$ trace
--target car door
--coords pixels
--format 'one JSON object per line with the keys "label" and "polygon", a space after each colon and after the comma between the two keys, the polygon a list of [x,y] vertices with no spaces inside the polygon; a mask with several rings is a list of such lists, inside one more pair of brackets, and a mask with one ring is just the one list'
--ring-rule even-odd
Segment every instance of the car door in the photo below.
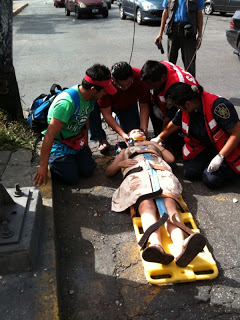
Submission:
{"label": "car door", "polygon": [[125,12],[130,13],[128,14],[133,14],[133,10],[134,2],[136,1],[132,0],[123,0],[124,4],[124,8]]}
{"label": "car door", "polygon": [[229,12],[234,13],[235,11],[240,9],[240,0],[230,0],[229,2],[229,6],[227,10],[227,12]]}
{"label": "car door", "polygon": [[215,0],[214,3],[214,11],[221,12],[226,12],[228,7],[229,7],[229,0]]}

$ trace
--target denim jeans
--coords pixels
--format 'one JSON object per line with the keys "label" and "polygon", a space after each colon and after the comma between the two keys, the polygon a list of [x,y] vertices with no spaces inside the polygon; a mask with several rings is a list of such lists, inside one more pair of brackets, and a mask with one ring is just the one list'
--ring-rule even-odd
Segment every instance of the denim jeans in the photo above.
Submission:
{"label": "denim jeans", "polygon": [[65,155],[59,156],[54,155],[50,155],[49,164],[52,174],[57,177],[61,179],[64,183],[69,184],[77,184],[80,176],[87,177],[91,176],[96,166],[95,160],[92,157],[91,151],[88,146],[86,146],[79,150],[76,154]]}

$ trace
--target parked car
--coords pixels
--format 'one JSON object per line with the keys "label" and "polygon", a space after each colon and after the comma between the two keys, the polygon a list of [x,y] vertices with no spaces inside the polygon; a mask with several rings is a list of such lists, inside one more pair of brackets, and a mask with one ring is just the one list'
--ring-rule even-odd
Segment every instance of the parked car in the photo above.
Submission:
{"label": "parked car", "polygon": [[64,7],[65,5],[65,0],[54,0],[53,3],[54,1],[54,5],[56,8],[60,7]]}
{"label": "parked car", "polygon": [[134,17],[135,15],[138,24],[140,25],[148,21],[156,21],[160,22],[161,21],[162,13],[164,8],[162,6],[163,1],[161,0],[147,0],[149,1],[143,0],[119,0],[119,11],[120,17],[122,20],[126,19],[126,16]]}
{"label": "parked car", "polygon": [[231,46],[235,49],[234,52],[234,53],[238,55],[239,61],[240,59],[240,10],[237,10],[234,14],[230,22],[230,28],[226,30],[226,34],[227,40]]}
{"label": "parked car", "polygon": [[214,13],[212,12],[220,12],[220,15],[226,15],[226,13],[233,13],[237,10],[240,9],[240,1],[238,0],[205,0],[204,3],[204,12],[206,15],[210,15]]}
{"label": "parked car", "polygon": [[82,15],[100,14],[104,17],[102,18],[107,18],[108,16],[108,6],[105,0],[66,0],[65,8],[65,12],[66,16],[69,16],[71,12],[74,12],[77,19],[80,19]]}

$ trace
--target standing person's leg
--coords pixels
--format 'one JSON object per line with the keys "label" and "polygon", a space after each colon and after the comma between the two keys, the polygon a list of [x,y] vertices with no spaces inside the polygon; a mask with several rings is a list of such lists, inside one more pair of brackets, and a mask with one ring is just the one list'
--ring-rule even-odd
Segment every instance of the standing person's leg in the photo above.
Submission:
{"label": "standing person's leg", "polygon": [[185,70],[187,70],[194,78],[196,75],[196,51],[195,47],[196,43],[196,38],[197,37],[193,36],[190,38],[181,38],[181,50],[182,58],[184,65]]}
{"label": "standing person's leg", "polygon": [[101,115],[100,108],[97,102],[95,102],[94,109],[90,114],[89,121],[90,140],[97,141],[99,141],[99,149],[98,149],[101,153],[105,151],[109,148],[109,145],[106,139],[106,134],[102,127]]}
{"label": "standing person's leg", "polygon": [[168,59],[168,60],[174,64],[176,64],[178,57],[178,52],[180,48],[180,42],[177,30],[173,30],[172,36],[168,37],[167,45]]}
{"label": "standing person's leg", "polygon": [[[148,247],[144,249],[143,253],[142,254],[143,259],[150,262],[155,262],[164,264],[168,264],[175,258],[170,254],[166,253],[162,246],[161,239],[160,229],[158,229],[152,233],[148,239],[150,243]],[[150,226],[157,222],[157,209],[155,203],[153,199],[148,199],[141,202],[138,208],[139,213],[141,217],[143,231],[145,232]]]}
{"label": "standing person's leg", "polygon": [[116,120],[119,124],[125,133],[127,133],[133,129],[140,128],[140,118],[138,108],[138,103],[137,103],[130,109],[126,110],[122,110],[112,109],[112,111],[116,114],[117,118]]}

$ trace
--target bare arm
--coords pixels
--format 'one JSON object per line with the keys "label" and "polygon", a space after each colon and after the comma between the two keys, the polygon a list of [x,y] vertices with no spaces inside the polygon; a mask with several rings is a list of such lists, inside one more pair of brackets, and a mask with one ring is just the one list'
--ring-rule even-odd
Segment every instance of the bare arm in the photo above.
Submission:
{"label": "bare arm", "polygon": [[129,137],[128,136],[117,123],[113,117],[112,116],[111,106],[110,106],[106,108],[102,108],[101,111],[104,118],[110,127],[122,137],[127,144],[129,139]]}
{"label": "bare arm", "polygon": [[48,167],[48,162],[51,150],[55,136],[60,132],[64,124],[65,123],[55,118],[52,118],[48,126],[48,128],[44,138],[41,150],[40,163],[40,165],[38,169],[34,178],[34,185],[41,186],[39,185],[46,184]]}
{"label": "bare arm", "polygon": [[198,50],[200,48],[202,39],[202,35],[203,21],[203,15],[202,10],[198,10],[197,17],[198,33],[197,41],[196,42],[196,49]]}
{"label": "bare arm", "polygon": [[155,40],[155,45],[159,39],[159,43],[160,42],[162,41],[162,37],[163,33],[167,18],[168,18],[168,10],[169,9],[165,8],[162,14],[160,29],[159,33]]}
{"label": "bare arm", "polygon": [[240,121],[230,130],[228,130],[228,132],[230,135],[227,141],[224,146],[219,153],[225,157],[227,157],[237,146],[240,142]]}
{"label": "bare arm", "polygon": [[149,104],[147,103],[139,103],[140,113],[140,125],[141,129],[146,130],[148,129],[149,113],[150,115]]}
{"label": "bare arm", "polygon": [[137,160],[133,159],[125,159],[124,154],[125,154],[125,150],[122,150],[117,156],[111,164],[107,168],[105,173],[107,177],[111,177],[115,175],[121,168],[127,168],[135,165],[136,163],[137,165]]}
{"label": "bare arm", "polygon": [[180,126],[178,126],[172,123],[174,122],[170,121],[164,130],[160,133],[159,138],[160,136],[161,141],[165,141],[163,140],[165,139],[173,133],[177,131],[182,127]]}

